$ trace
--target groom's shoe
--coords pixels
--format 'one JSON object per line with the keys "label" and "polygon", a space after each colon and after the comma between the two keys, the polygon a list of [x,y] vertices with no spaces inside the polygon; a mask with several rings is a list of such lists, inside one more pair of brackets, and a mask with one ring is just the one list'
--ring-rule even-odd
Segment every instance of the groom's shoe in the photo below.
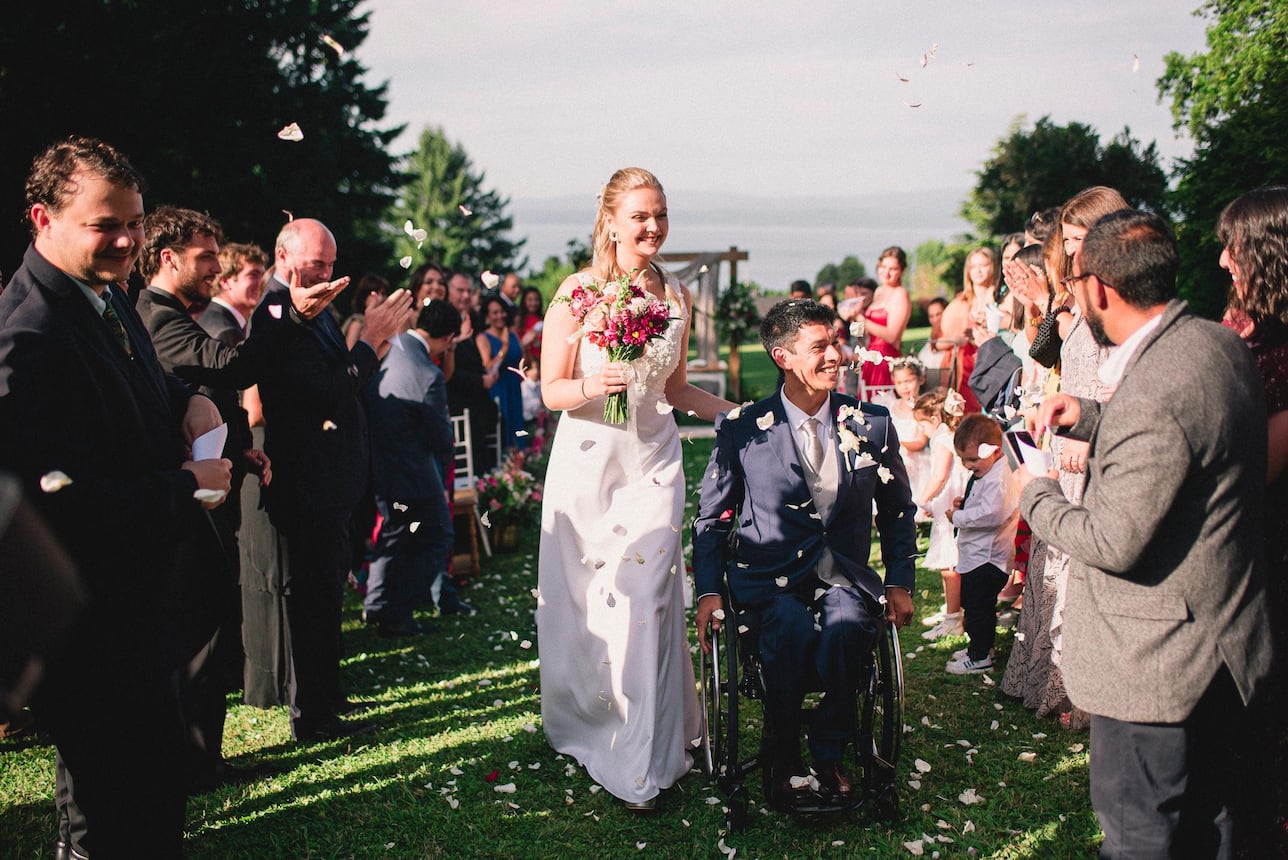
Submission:
{"label": "groom's shoe", "polygon": [[840,762],[821,762],[816,765],[821,795],[831,801],[842,803],[848,802],[852,796],[852,785]]}

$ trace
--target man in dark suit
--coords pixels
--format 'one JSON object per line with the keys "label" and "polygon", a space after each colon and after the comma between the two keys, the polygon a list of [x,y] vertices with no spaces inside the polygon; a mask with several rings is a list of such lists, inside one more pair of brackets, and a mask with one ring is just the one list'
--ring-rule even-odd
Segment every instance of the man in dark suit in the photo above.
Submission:
{"label": "man in dark suit", "polygon": [[90,593],[87,611],[74,628],[68,647],[52,661],[34,707],[57,746],[58,856],[173,857],[181,854],[184,798],[180,767],[182,725],[168,670],[167,626],[162,611],[175,578],[176,537],[194,526],[203,505],[193,498],[196,490],[228,491],[230,463],[221,459],[190,461],[186,446],[222,421],[214,404],[163,373],[145,329],[118,284],[129,277],[143,240],[142,180],[120,153],[103,142],[75,137],[56,144],[36,158],[26,184],[34,241],[0,301],[0,464],[20,475],[27,492],[79,568]]}
{"label": "man in dark suit", "polygon": [[445,301],[435,300],[421,308],[414,328],[398,337],[367,392],[371,428],[374,496],[382,521],[367,584],[365,610],[368,621],[377,623],[381,635],[408,636],[428,631],[413,619],[413,612],[445,578],[454,536],[443,481],[454,455],[454,441],[448,415],[444,374],[435,363],[450,346],[461,325],[459,314]]}
{"label": "man in dark suit", "polygon": [[[1177,250],[1168,223],[1155,214],[1126,209],[1101,218],[1085,236],[1069,280],[1098,344],[1117,347],[1098,372],[1114,395],[1104,404],[1060,394],[1041,405],[1037,425],[1091,444],[1082,504],[1068,502],[1055,479],[1019,469],[1022,514],[1035,533],[1071,555],[1061,666],[1071,701],[1092,714],[1091,799],[1104,835],[1103,858],[1226,857],[1246,834],[1249,805],[1260,801],[1265,761],[1252,762],[1261,701],[1265,698],[1274,644],[1260,562],[1267,439],[1262,385],[1251,353],[1232,331],[1192,315],[1176,297]],[[1272,856],[1251,847],[1246,856]]]}
{"label": "man in dark suit", "polygon": [[[761,329],[761,341],[785,377],[781,391],[755,404],[731,410],[717,422],[715,447],[702,481],[699,510],[694,522],[694,571],[699,600],[696,621],[702,648],[710,649],[707,627],[720,628],[725,588],[739,608],[757,609],[761,618],[760,642],[767,692],[766,706],[782,742],[772,762],[771,802],[785,807],[809,798],[809,789],[793,786],[791,777],[806,774],[800,758],[800,709],[811,662],[822,679],[826,695],[811,725],[809,744],[823,795],[846,802],[853,793],[840,759],[856,725],[856,695],[878,631],[878,615],[901,627],[911,619],[916,545],[915,510],[889,411],[836,393],[842,358],[834,337],[832,310],[809,300],[780,302],[766,314]],[[886,576],[884,583],[867,562],[874,503]]]}
{"label": "man in dark suit", "polygon": [[410,295],[403,289],[366,309],[362,339],[349,350],[332,314],[296,304],[292,289],[311,291],[323,306],[348,284],[348,277],[330,281],[337,250],[333,234],[318,220],[297,218],[284,226],[276,241],[274,277],[252,318],[251,335],[242,349],[250,353],[265,412],[267,453],[273,459],[274,479],[266,494],[269,514],[285,541],[287,552],[287,608],[294,662],[291,714],[293,734],[299,739],[342,737],[374,729],[371,724],[341,720],[339,712],[349,708],[339,683],[341,606],[350,557],[349,519],[354,506],[368,488],[370,467],[367,420],[361,394],[379,367],[378,350],[411,321]]}
{"label": "man in dark suit", "polygon": [[[218,546],[196,539],[183,545],[185,561],[194,569],[205,569],[204,587],[190,590],[184,630],[195,652],[182,655],[186,665],[181,693],[188,730],[187,780],[191,791],[198,792],[251,778],[255,771],[235,768],[222,758],[222,741],[227,692],[240,688],[243,665],[237,535],[241,517],[240,494],[247,473],[256,475],[263,486],[272,479],[268,458],[253,446],[249,425],[235,387],[202,387],[201,391],[215,403],[229,430],[222,455],[233,463],[229,499],[210,515],[218,535]],[[145,240],[139,268],[148,285],[136,298],[136,308],[152,340],[163,368],[171,372],[183,365],[219,367],[236,357],[236,349],[208,335],[190,315],[193,307],[210,301],[220,271],[219,244],[223,237],[220,225],[207,215],[187,209],[163,205],[145,218]]]}

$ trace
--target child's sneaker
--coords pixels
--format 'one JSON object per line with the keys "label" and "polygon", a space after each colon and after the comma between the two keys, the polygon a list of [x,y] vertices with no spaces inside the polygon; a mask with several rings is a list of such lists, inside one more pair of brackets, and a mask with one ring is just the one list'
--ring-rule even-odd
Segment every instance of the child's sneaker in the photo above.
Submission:
{"label": "child's sneaker", "polygon": [[946,613],[939,624],[922,634],[923,638],[929,640],[934,640],[948,636],[959,636],[965,634],[964,625],[964,615],[962,611],[954,613]]}
{"label": "child's sneaker", "polygon": [[946,666],[946,671],[951,674],[961,675],[987,672],[993,668],[992,653],[979,660],[971,660],[968,655],[964,655],[959,659],[950,660]]}
{"label": "child's sneaker", "polygon": [[928,627],[934,627],[939,625],[942,621],[946,611],[946,606],[942,606],[934,613],[928,616],[921,621],[922,625]]}
{"label": "child's sneaker", "polygon": [[968,653],[968,647],[964,647],[952,653],[951,660],[958,661],[966,657]]}

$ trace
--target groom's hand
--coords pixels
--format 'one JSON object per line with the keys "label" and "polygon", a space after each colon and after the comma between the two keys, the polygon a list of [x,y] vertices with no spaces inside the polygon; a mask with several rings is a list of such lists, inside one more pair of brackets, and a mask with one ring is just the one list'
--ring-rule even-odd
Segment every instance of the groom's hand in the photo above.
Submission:
{"label": "groom's hand", "polygon": [[711,653],[711,636],[708,632],[708,624],[712,634],[721,628],[721,620],[714,614],[722,608],[722,598],[717,594],[710,594],[700,598],[697,609],[695,620],[701,650],[706,654]]}
{"label": "groom's hand", "polygon": [[914,610],[909,589],[897,587],[890,587],[885,589],[886,605],[886,621],[893,624],[899,630],[912,620]]}

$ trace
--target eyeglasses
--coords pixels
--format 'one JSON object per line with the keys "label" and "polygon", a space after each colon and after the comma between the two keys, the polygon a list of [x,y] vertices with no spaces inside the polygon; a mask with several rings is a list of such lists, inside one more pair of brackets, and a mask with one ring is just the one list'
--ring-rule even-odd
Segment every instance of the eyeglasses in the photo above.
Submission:
{"label": "eyeglasses", "polygon": [[1063,287],[1068,288],[1078,282],[1094,276],[1094,273],[1085,273],[1081,275],[1071,275],[1060,280],[1059,284]]}

